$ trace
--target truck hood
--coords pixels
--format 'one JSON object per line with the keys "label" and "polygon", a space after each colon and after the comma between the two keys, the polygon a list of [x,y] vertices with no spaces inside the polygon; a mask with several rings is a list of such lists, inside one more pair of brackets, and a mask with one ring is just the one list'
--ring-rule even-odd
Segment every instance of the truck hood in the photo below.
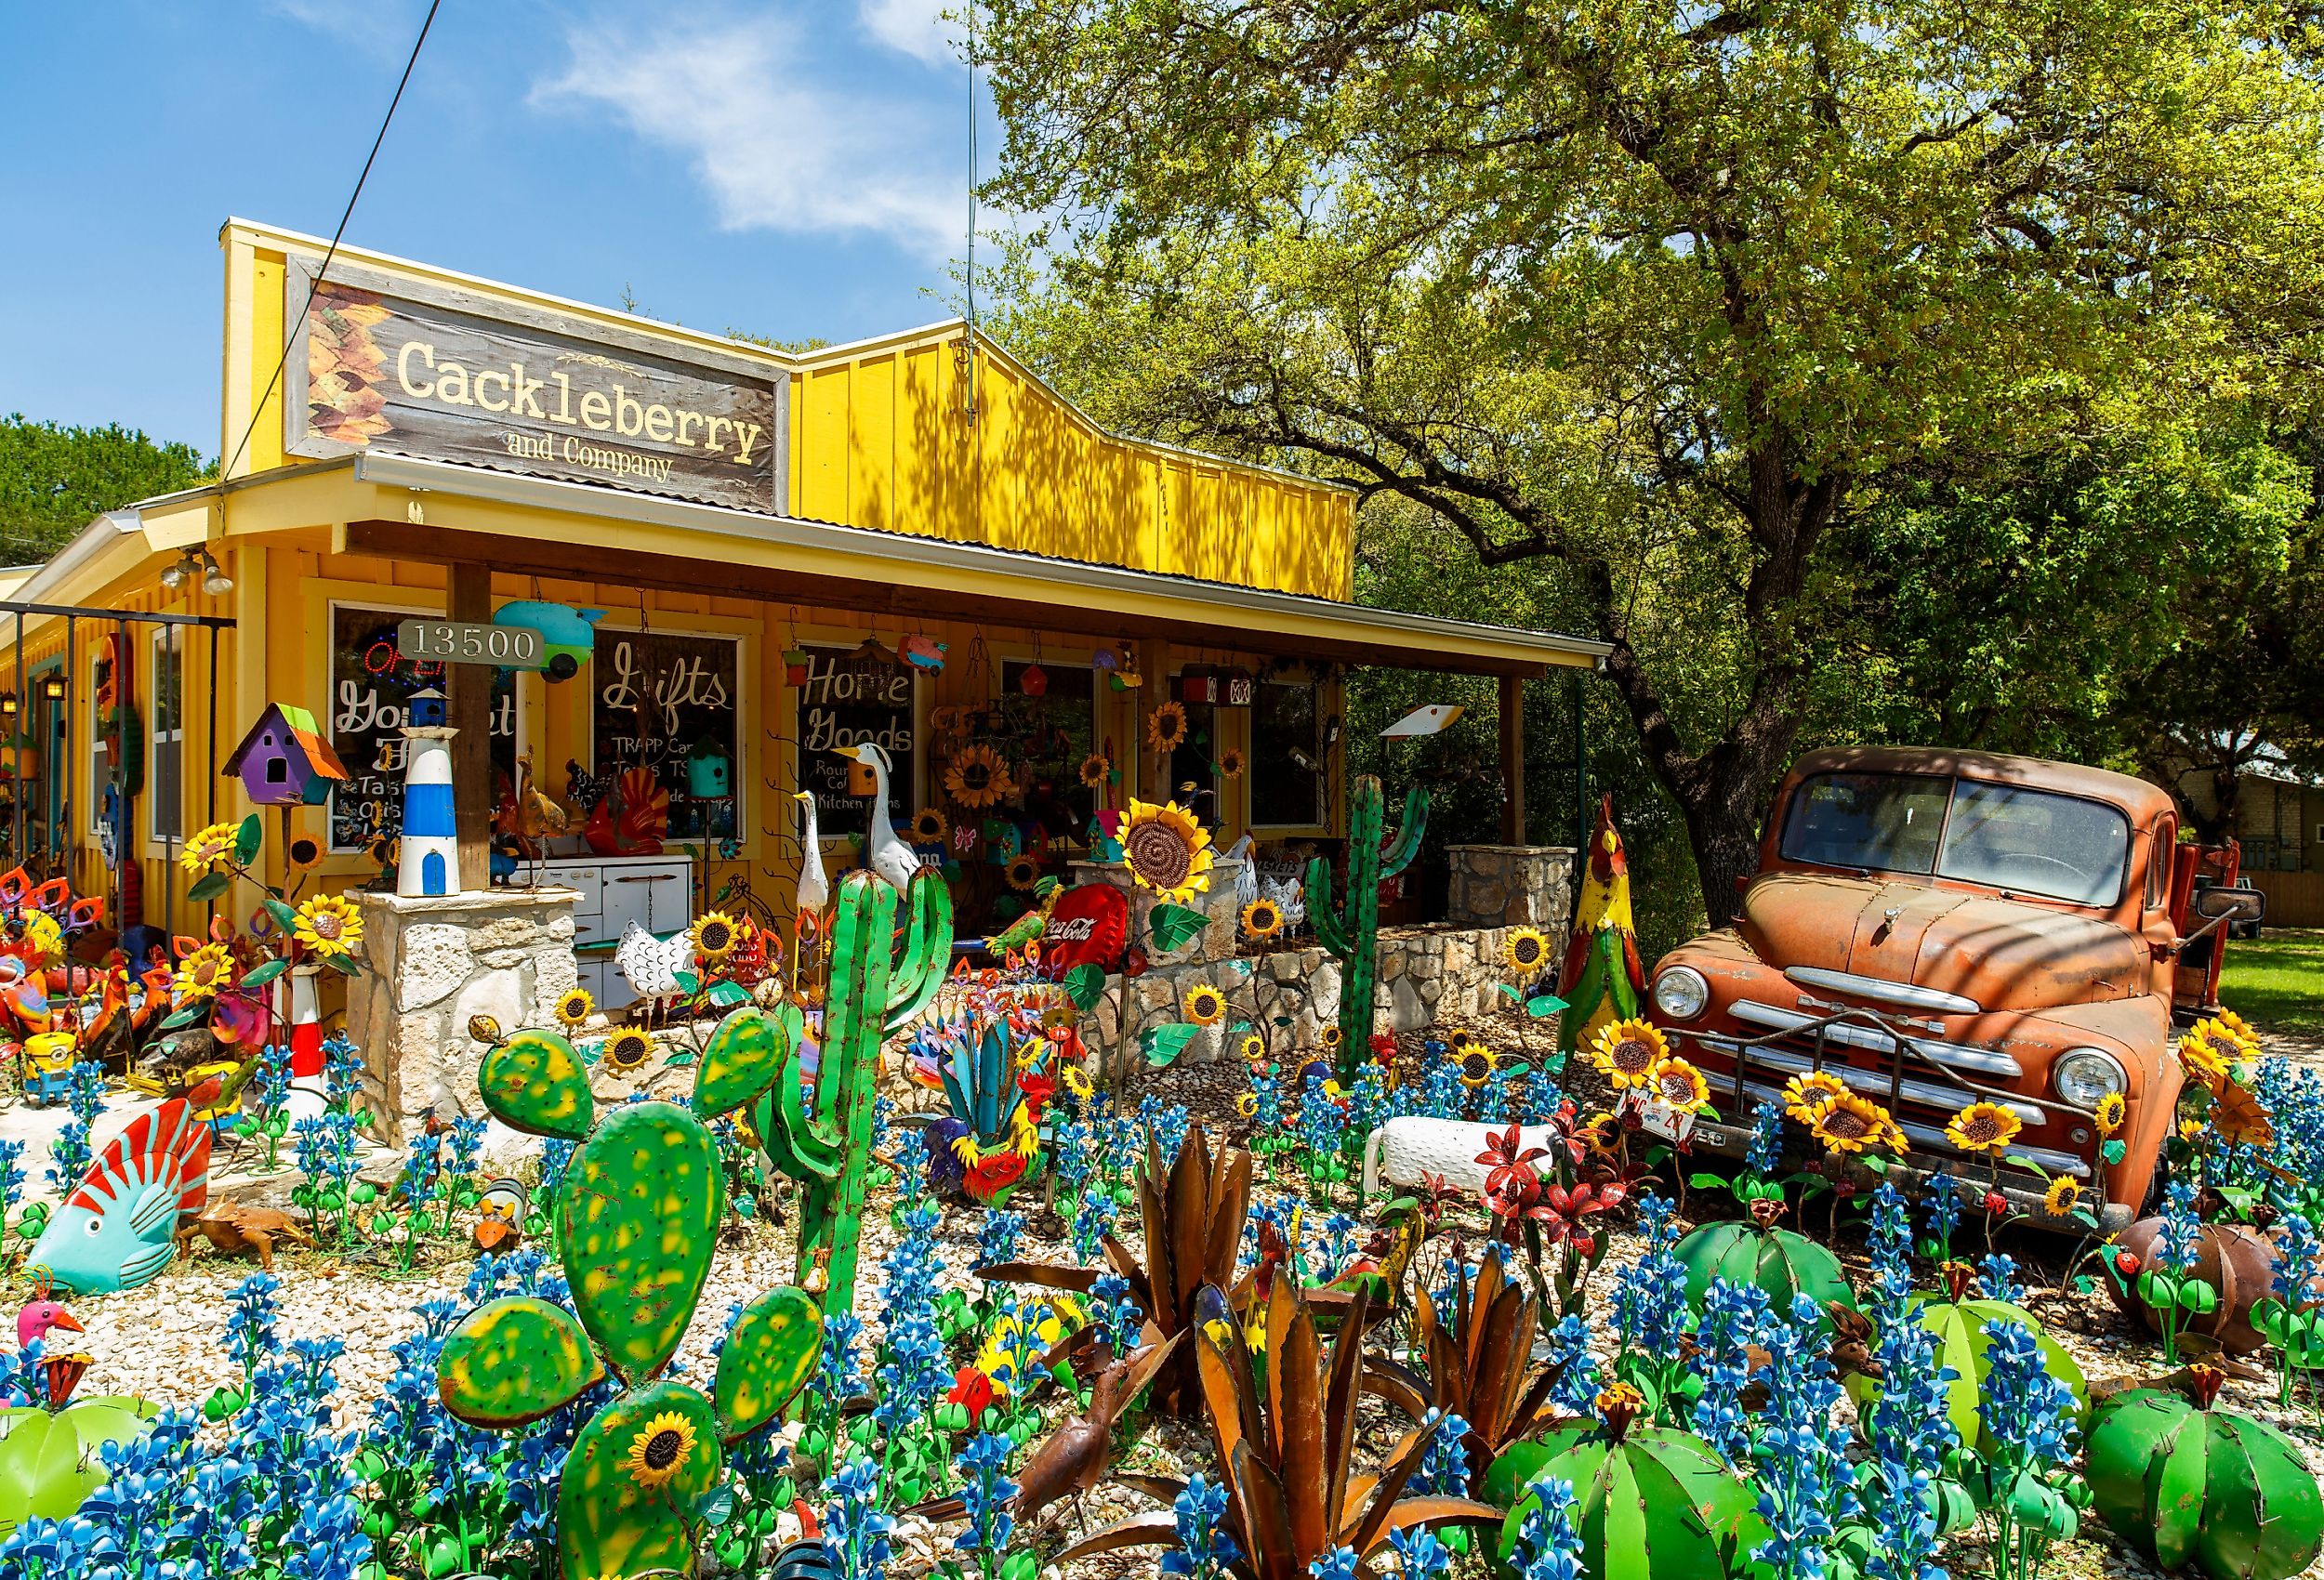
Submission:
{"label": "truck hood", "polygon": [[1929,885],[1832,875],[1785,872],[1759,876],[1745,894],[1736,929],[1761,960],[1779,969],[1819,968],[1959,994],[1988,1008],[2031,1009],[2117,1000],[2144,993],[2146,952],[2139,939],[2110,922],[1984,894],[1941,889]]}

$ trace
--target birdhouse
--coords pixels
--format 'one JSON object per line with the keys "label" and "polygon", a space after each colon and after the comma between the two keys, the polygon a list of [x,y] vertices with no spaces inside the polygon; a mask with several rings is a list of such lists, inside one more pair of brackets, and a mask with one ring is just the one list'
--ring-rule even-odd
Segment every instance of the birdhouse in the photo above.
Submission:
{"label": "birdhouse", "polygon": [[689,792],[696,799],[718,799],[732,795],[731,760],[722,748],[714,741],[705,738],[693,748],[687,759]]}
{"label": "birdhouse", "polygon": [[1220,678],[1207,668],[1186,670],[1180,678],[1179,695],[1181,702],[1192,704],[1215,704],[1220,700]]}
{"label": "birdhouse", "polygon": [[1221,699],[1226,705],[1243,707],[1250,706],[1254,699],[1255,684],[1254,677],[1248,669],[1238,667],[1228,672],[1225,678]]}
{"label": "birdhouse", "polygon": [[345,783],[350,776],[329,743],[322,735],[313,716],[303,708],[270,703],[225,764],[223,774],[239,778],[253,804],[271,806],[324,804],[335,784]]}
{"label": "birdhouse", "polygon": [[444,694],[431,687],[413,693],[407,699],[405,724],[415,728],[441,728],[446,724],[446,700]]}
{"label": "birdhouse", "polygon": [[806,650],[799,648],[786,649],[783,654],[786,669],[786,684],[794,688],[802,687],[808,682],[812,656]]}

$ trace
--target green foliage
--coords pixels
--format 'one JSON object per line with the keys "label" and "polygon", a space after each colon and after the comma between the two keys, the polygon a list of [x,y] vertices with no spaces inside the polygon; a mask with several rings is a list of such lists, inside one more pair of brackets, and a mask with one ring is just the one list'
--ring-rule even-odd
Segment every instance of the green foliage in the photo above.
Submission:
{"label": "green foliage", "polygon": [[[1503,10],[1479,6],[1212,7],[1196,0],[994,0],[980,34],[1007,140],[988,198],[1041,216],[984,284],[1006,307],[997,333],[1102,420],[1351,481],[1418,560],[1403,579],[1452,572],[1450,547],[1523,586],[1534,620],[1612,641],[1605,675],[1638,755],[1684,816],[1710,917],[1728,915],[1767,786],[1802,743],[1873,737],[1935,706],[1898,704],[1978,605],[1962,596],[1892,646],[1892,619],[1956,559],[1946,525],[1908,512],[2012,498],[2085,467],[2091,529],[2014,551],[2005,511],[1969,567],[1979,581],[2056,567],[2068,619],[2098,627],[2045,651],[2059,623],[2033,590],[1985,645],[2041,671],[2021,689],[2002,671],[1989,722],[2063,739],[2048,715],[2087,710],[2069,680],[2090,651],[2150,655],[2168,632],[2132,628],[2141,609],[2185,604],[2132,580],[2247,562],[2279,503],[2275,481],[2253,469],[2184,566],[2129,456],[2159,478],[2206,483],[2173,457],[2215,449],[2256,413],[2307,407],[2324,257],[2280,220],[2319,202],[2318,82],[2296,36],[2265,8],[2118,0],[1952,8],[1914,2],[1866,20],[1838,7]],[[1934,533],[1940,550],[1906,568],[1910,541]]]}
{"label": "green foliage", "polygon": [[100,429],[31,421],[15,413],[0,421],[0,551],[20,562],[45,559],[100,514],[143,499],[190,487],[213,475],[216,467],[189,444],[154,442],[140,431],[112,425]]}

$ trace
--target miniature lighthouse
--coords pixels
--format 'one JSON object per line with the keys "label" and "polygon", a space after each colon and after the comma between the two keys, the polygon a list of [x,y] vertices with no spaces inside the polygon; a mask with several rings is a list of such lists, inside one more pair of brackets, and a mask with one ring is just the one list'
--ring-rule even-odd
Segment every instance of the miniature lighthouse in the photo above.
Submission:
{"label": "miniature lighthouse", "polygon": [[402,733],[406,741],[406,770],[397,888],[399,897],[437,897],[458,893],[458,858],[449,744],[458,731],[445,723],[445,700],[441,692],[431,688],[412,693]]}

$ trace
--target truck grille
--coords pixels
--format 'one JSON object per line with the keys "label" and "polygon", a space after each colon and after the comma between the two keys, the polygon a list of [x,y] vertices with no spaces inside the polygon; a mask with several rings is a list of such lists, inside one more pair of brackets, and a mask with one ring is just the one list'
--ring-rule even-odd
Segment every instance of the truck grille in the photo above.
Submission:
{"label": "truck grille", "polygon": [[[1805,1073],[1816,1067],[1815,1033],[1802,1031],[1749,1049],[1751,1077],[1746,1084],[1742,1101],[1735,1101],[1735,1065],[1739,1050],[1734,1038],[1692,1031],[1684,1034],[1728,1065],[1724,1071],[1705,1070],[1715,1094],[1732,1102],[1737,1118],[1761,1099],[1779,1098],[1783,1077]],[[1952,1158],[1964,1155],[1945,1138],[1943,1126],[1958,1109],[1981,1099],[1977,1092],[1945,1082],[1916,1061],[1898,1086],[1895,1118],[1916,1152]],[[1886,1105],[1890,1099],[1894,1037],[1867,1027],[1844,1023],[1825,1027],[1822,1068],[1867,1097]],[[2022,1074],[2022,1068],[2008,1054],[1930,1039],[1911,1038],[1911,1046],[1930,1059],[1993,1085]],[[1781,1032],[1813,1024],[1816,1017],[1746,999],[1731,1006],[1731,1013],[1748,1025]],[[2052,1172],[2089,1178],[2089,1163],[2068,1152],[2029,1144],[2014,1144],[2009,1151],[2034,1160]],[[2008,1105],[2030,1129],[2050,1124],[2051,1116],[2035,1104],[2010,1101]]]}

